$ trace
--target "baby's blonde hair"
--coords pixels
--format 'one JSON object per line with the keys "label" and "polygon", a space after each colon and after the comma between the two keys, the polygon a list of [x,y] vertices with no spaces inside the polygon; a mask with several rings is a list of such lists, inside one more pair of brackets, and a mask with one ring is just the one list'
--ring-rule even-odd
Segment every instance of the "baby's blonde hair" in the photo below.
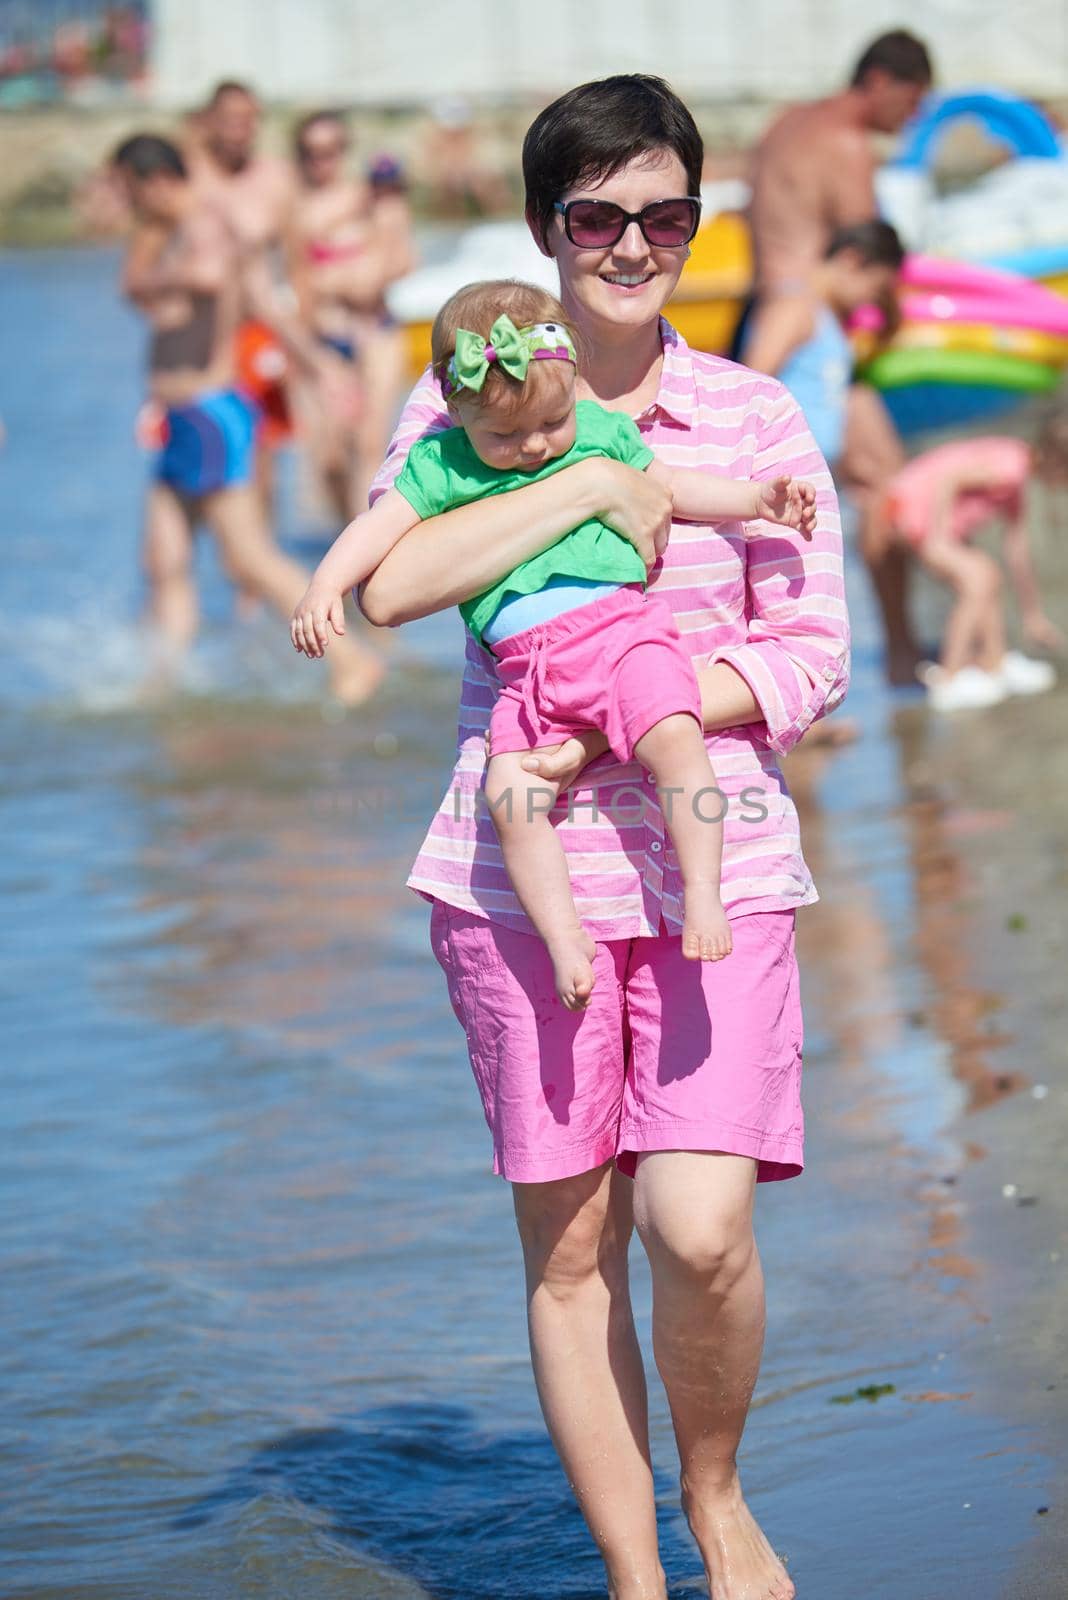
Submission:
{"label": "baby's blonde hair", "polygon": [[[494,322],[502,314],[508,315],[517,327],[522,328],[538,323],[558,323],[564,327],[578,346],[576,333],[558,299],[538,286],[514,279],[477,281],[459,290],[443,305],[434,322],[431,337],[432,369],[440,383],[455,351],[457,330],[463,328],[488,339]],[[493,364],[478,395],[464,390],[464,399],[481,405],[521,399],[524,385]],[[534,362],[531,368],[556,367],[556,362]]]}

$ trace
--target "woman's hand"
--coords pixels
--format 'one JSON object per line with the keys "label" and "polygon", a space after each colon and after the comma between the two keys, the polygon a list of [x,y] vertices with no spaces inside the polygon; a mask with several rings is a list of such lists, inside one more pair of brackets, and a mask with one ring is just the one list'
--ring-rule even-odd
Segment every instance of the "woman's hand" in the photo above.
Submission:
{"label": "woman's hand", "polygon": [[594,469],[598,474],[595,490],[596,516],[634,546],[649,570],[663,553],[667,545],[671,527],[672,501],[670,491],[662,484],[634,468],[607,458],[594,458],[571,471]]}
{"label": "woman's hand", "polygon": [[557,785],[560,790],[569,788],[588,763],[609,749],[607,738],[597,730],[590,729],[581,731],[555,748],[531,751],[521,758],[520,765],[526,771],[536,774]]}
{"label": "woman's hand", "polygon": [[330,641],[329,627],[339,636],[345,633],[343,600],[339,591],[317,583],[314,579],[295,608],[291,622],[291,638],[294,648],[312,658],[322,657]]}

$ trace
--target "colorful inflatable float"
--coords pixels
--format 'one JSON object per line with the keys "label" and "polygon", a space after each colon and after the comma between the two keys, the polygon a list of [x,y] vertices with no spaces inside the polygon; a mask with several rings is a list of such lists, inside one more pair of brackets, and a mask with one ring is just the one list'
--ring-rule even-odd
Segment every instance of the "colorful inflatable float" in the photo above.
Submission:
{"label": "colorful inflatable float", "polygon": [[[998,89],[979,88],[930,97],[904,136],[895,160],[879,175],[879,196],[884,210],[913,249],[922,241],[922,253],[909,256],[902,279],[902,324],[888,345],[860,365],[861,375],[881,390],[900,430],[905,433],[986,418],[1057,385],[1068,362],[1068,301],[1055,291],[1068,288],[1068,222],[1059,195],[1068,203],[1068,165],[1059,133],[1039,107]],[[1014,157],[960,195],[937,198],[931,170],[941,141],[951,127],[965,120],[977,122],[985,134]]]}
{"label": "colorful inflatable float", "polygon": [[[880,172],[879,201],[911,247],[930,237],[932,246],[909,258],[904,277],[903,323],[891,341],[873,355],[870,335],[857,343],[861,375],[882,390],[903,433],[982,419],[1056,385],[1068,363],[1068,290],[1068,167],[1059,133],[1037,107],[996,89],[981,88],[931,97],[905,134],[897,159]],[[705,217],[667,314],[694,347],[720,353],[728,348],[751,283],[752,257],[744,211],[745,186],[727,184],[704,190]],[[554,265],[536,251],[523,223],[489,223],[465,233],[449,259],[414,274],[390,291],[390,307],[407,329],[410,369],[416,375],[428,358],[431,321],[445,297],[478,276],[519,276],[556,288]],[[971,196],[937,199],[930,170],[942,138],[952,125],[970,117],[1016,157],[980,182]]]}
{"label": "colorful inflatable float", "polygon": [[1056,387],[1068,362],[1068,300],[1014,273],[928,257],[910,256],[902,273],[902,326],[889,343],[860,365],[860,375],[882,391],[899,430],[908,433],[982,419],[1012,407],[1024,396],[1045,393]]}

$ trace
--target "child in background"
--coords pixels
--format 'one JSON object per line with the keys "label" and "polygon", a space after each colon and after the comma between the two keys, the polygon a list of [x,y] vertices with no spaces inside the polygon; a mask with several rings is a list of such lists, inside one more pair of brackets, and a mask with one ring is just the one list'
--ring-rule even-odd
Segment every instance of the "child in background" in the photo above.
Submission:
{"label": "child in background", "polygon": [[[549,950],[560,1000],[571,1010],[584,1009],[592,992],[594,944],[578,920],[564,855],[543,802],[556,800],[558,788],[520,765],[530,748],[554,748],[582,728],[600,728],[621,762],[637,758],[667,794],[664,819],[678,857],[685,893],[683,954],[693,960],[721,960],[731,949],[730,929],[719,895],[723,821],[702,808],[701,794],[717,788],[702,731],[700,696],[693,668],[666,603],[643,595],[646,567],[632,546],[594,515],[459,608],[470,631],[494,656],[502,689],[492,713],[486,794],[508,872],[524,909]],[[432,334],[432,361],[455,426],[416,441],[393,488],[345,530],[325,558],[292,619],[292,643],[311,657],[323,654],[331,628],[343,632],[342,594],[365,578],[414,524],[493,493],[506,492],[590,457],[607,456],[655,475],[670,490],[677,515],[692,521],[766,519],[810,534],[815,522],[815,490],[784,477],[765,483],[725,480],[703,471],[671,470],[657,463],[631,418],[576,398],[576,349],[561,304],[531,285],[505,281],[474,284],[454,295],[438,315]]]}
{"label": "child in background", "polygon": [[939,665],[925,664],[920,671],[933,709],[944,711],[992,705],[1012,694],[1033,694],[1052,688],[1056,675],[1052,665],[1007,648],[1001,569],[992,557],[968,543],[979,528],[994,519],[1002,521],[1002,548],[1017,597],[1023,634],[1030,643],[1056,652],[1065,649],[1065,638],[1044,613],[1029,548],[1027,504],[1032,483],[1061,487],[1068,485],[1068,413],[1050,413],[1033,448],[1013,437],[974,437],[945,444],[912,460],[890,483],[883,511],[891,537],[905,544],[935,578],[951,587],[956,600],[947,622]]}
{"label": "child in background", "polygon": [[[837,229],[829,241],[823,260],[816,264],[792,294],[781,293],[764,308],[753,337],[745,343],[742,358],[747,366],[777,376],[798,401],[822,455],[833,469],[842,457],[855,354],[845,325],[862,306],[875,304],[894,321],[896,283],[904,258],[904,249],[894,229],[884,221],[874,220]],[[853,474],[865,483],[870,475],[864,462],[852,464]]]}

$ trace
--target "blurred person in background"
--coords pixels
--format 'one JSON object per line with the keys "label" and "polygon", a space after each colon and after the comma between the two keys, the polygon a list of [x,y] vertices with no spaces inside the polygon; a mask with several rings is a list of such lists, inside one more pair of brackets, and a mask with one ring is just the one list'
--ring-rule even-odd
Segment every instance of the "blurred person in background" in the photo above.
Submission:
{"label": "blurred person in background", "polygon": [[[754,255],[754,297],[735,338],[734,352],[740,360],[759,366],[765,319],[778,317],[778,301],[805,295],[808,272],[820,263],[834,230],[877,218],[874,135],[897,133],[918,109],[934,78],[930,58],[924,43],[902,29],[875,38],[859,58],[848,88],[821,101],[789,108],[770,127],[754,151],[749,219]],[[840,470],[841,482],[856,496],[861,517],[860,543],[884,620],[887,674],[892,683],[911,683],[920,655],[912,635],[907,606],[907,561],[901,549],[885,541],[875,507],[889,479],[905,462],[901,442],[880,396],[866,384],[851,386]],[[882,305],[891,326],[897,312],[889,299]]]}
{"label": "blurred person in background", "polygon": [[360,379],[347,404],[328,414],[319,403],[323,391],[302,386],[299,404],[312,455],[319,468],[338,519],[343,523],[367,506],[368,487],[386,449],[406,375],[406,349],[403,331],[390,315],[385,299],[386,288],[415,265],[410,211],[401,170],[386,158],[365,178],[356,178],[345,166],[350,144],[346,122],[339,112],[322,109],[305,116],[294,131],[294,153],[299,178],[287,224],[288,271],[305,322],[319,342],[345,362]]}
{"label": "blurred person in background", "polygon": [[[122,290],[147,318],[151,332],[148,367],[150,397],[163,411],[162,443],[146,509],[142,556],[149,585],[149,615],[157,631],[164,669],[172,670],[198,630],[198,603],[193,565],[195,527],[202,520],[215,536],[226,573],[242,589],[287,616],[306,587],[306,573],[274,543],[254,481],[255,406],[239,388],[235,344],[240,319],[250,312],[264,319],[302,368],[329,387],[334,376],[331,364],[294,317],[280,313],[261,252],[246,249],[221,205],[205,199],[174,143],[143,133],[123,141],[112,159],[136,221],[123,268]],[[355,704],[372,693],[382,672],[377,659],[346,639],[341,654],[331,665],[331,687],[342,703]]]}
{"label": "blurred person in background", "polygon": [[746,346],[747,365],[778,377],[800,404],[819,449],[837,476],[846,447],[854,357],[847,324],[862,305],[887,303],[893,297],[905,253],[896,231],[886,222],[871,220],[835,229],[819,261],[808,268],[791,293],[781,293],[766,304]]}
{"label": "blurred person in background", "polygon": [[890,483],[882,508],[889,537],[913,552],[932,577],[952,590],[954,604],[946,622],[939,663],[920,667],[932,708],[938,712],[987,707],[1010,696],[1041,693],[1053,687],[1057,676],[1051,663],[1008,648],[1001,567],[993,557],[970,542],[985,523],[1000,522],[1003,554],[1016,596],[1022,633],[1029,644],[1063,654],[1066,638],[1045,613],[1029,545],[1029,501],[1033,484],[1062,493],[1068,484],[1068,411],[1058,407],[1046,413],[1033,448],[1021,439],[1006,436],[974,437],[949,442],[912,459]]}
{"label": "blurred person in background", "polygon": [[[206,105],[188,118],[185,151],[189,173],[202,197],[222,210],[246,250],[258,253],[281,294],[283,241],[295,193],[295,178],[289,161],[258,150],[261,118],[260,102],[250,87],[229,79],[217,85]],[[287,353],[263,317],[247,317],[239,328],[236,350],[242,387],[258,402],[256,478],[269,514],[273,505],[275,481],[273,450],[293,435],[287,385]]]}
{"label": "blurred person in background", "polygon": [[417,166],[420,183],[427,191],[427,208],[433,215],[445,219],[469,221],[480,217],[497,215],[508,210],[511,204],[511,193],[504,175],[486,157],[481,147],[471,106],[462,96],[448,95],[435,100],[430,109],[430,119],[424,133]]}

